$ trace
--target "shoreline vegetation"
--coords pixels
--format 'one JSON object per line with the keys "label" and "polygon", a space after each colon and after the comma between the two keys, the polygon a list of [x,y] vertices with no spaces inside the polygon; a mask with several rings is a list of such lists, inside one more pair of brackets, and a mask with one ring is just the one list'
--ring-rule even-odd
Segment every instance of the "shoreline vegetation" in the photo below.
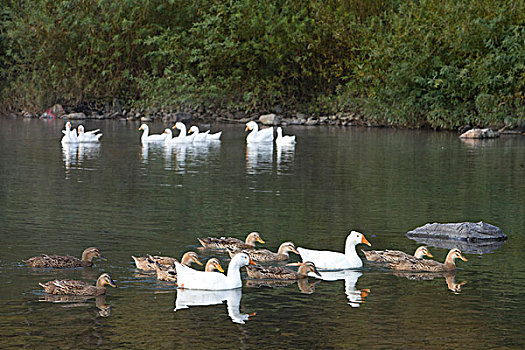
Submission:
{"label": "shoreline vegetation", "polygon": [[222,1],[186,0],[115,0],[5,0],[0,3],[0,113],[5,116],[39,117],[57,103],[64,106],[63,114],[77,113],[78,118],[175,121],[200,120],[244,123],[272,113],[269,124],[324,125],[350,125],[463,130],[472,127],[490,127],[496,129],[525,129],[525,1],[464,0],[460,1],[313,0],[309,1],[269,0],[263,3],[249,0]]}

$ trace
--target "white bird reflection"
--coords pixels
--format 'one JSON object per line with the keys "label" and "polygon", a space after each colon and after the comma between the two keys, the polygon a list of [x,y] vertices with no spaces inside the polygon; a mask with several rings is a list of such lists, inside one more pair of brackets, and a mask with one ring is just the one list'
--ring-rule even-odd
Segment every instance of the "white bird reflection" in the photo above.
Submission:
{"label": "white bird reflection", "polygon": [[191,167],[206,163],[211,158],[216,156],[220,149],[221,141],[211,141],[209,142],[183,143],[174,143],[165,145],[165,150],[166,170],[174,169],[180,172],[188,172]]}
{"label": "white bird reflection", "polygon": [[237,289],[218,291],[197,290],[183,289],[177,289],[177,297],[175,303],[175,307],[174,311],[180,310],[195,306],[204,306],[222,304],[225,300],[227,304],[228,315],[234,323],[243,324],[254,314],[245,314],[240,312],[240,303],[242,296],[241,288],[237,288]]}
{"label": "white bird reflection", "polygon": [[286,144],[282,145],[278,144],[276,146],[276,151],[277,151],[276,155],[277,169],[280,172],[288,167],[288,166],[292,164],[294,160],[295,148],[295,144]]}
{"label": "white bird reflection", "polygon": [[[342,270],[338,271],[319,271],[321,275],[321,280],[328,281],[345,280],[345,293],[349,302],[347,303],[353,307],[360,307],[361,304],[365,303],[365,298],[370,293],[370,289],[357,289],[355,288],[358,278],[363,275],[361,272],[353,270]],[[314,277],[313,273],[311,276]]]}
{"label": "white bird reflection", "polygon": [[272,171],[273,163],[273,143],[248,143],[246,146],[246,170],[248,174],[260,174],[265,172]]}
{"label": "white bird reflection", "polygon": [[140,158],[143,164],[148,164],[149,158],[153,157],[153,159],[160,156],[164,150],[164,143],[162,142],[146,142],[141,144],[141,151]]}
{"label": "white bird reflection", "polygon": [[62,144],[63,162],[64,160],[65,169],[67,177],[69,177],[71,169],[77,168],[81,168],[81,165],[87,160],[91,158],[95,158],[99,156],[100,148],[100,144],[96,143],[66,143]]}

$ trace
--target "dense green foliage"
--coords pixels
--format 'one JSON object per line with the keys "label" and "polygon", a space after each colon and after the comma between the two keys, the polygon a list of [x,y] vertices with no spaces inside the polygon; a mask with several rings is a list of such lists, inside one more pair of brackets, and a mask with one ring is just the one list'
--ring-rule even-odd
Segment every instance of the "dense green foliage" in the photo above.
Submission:
{"label": "dense green foliage", "polygon": [[249,110],[280,104],[286,109],[299,109],[318,114],[357,109],[368,117],[389,124],[454,128],[461,125],[523,125],[525,118],[525,6],[524,1],[454,0],[387,1],[383,0],[270,0],[262,2],[250,0],[61,0],[5,0],[0,5],[0,87],[3,105],[9,107],[42,108],[56,102],[68,104],[105,101],[116,97],[130,104],[168,108],[182,105],[227,105]]}

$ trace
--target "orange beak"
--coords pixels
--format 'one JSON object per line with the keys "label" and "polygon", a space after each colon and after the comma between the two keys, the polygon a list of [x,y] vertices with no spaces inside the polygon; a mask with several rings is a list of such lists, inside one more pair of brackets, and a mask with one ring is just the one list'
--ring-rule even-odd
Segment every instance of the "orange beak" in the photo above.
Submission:
{"label": "orange beak", "polygon": [[266,242],[261,238],[259,237],[257,240],[257,242],[264,244]]}
{"label": "orange beak", "polygon": [[249,265],[257,265],[250,257],[249,261]]}
{"label": "orange beak", "polygon": [[224,270],[220,264],[216,264],[216,269],[221,272],[224,273]]}
{"label": "orange beak", "polygon": [[371,246],[371,243],[366,239],[364,235],[363,234],[361,243],[365,244],[369,246]]}
{"label": "orange beak", "polygon": [[177,126],[175,125],[171,128],[173,129],[177,129]]}
{"label": "orange beak", "polygon": [[194,262],[201,266],[203,265],[203,263],[197,259],[195,259]]}
{"label": "orange beak", "polygon": [[246,126],[245,128],[245,132],[246,131],[250,130],[248,126]]}

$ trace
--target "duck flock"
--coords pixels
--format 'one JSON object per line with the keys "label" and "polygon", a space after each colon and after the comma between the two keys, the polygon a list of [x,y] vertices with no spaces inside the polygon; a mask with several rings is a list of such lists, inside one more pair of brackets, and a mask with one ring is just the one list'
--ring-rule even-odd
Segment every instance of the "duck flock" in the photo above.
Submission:
{"label": "duck flock", "polygon": [[[155,272],[158,280],[174,282],[178,290],[227,291],[242,288],[242,279],[241,268],[245,268],[247,277],[251,280],[272,282],[287,281],[304,281],[310,278],[326,279],[330,271],[343,271],[362,268],[363,262],[355,249],[357,244],[372,246],[362,233],[353,230],[347,236],[343,252],[311,249],[295,246],[294,242],[283,242],[276,253],[255,245],[266,243],[258,232],[250,232],[244,241],[234,237],[209,237],[197,238],[201,245],[200,251],[206,251],[205,255],[222,254],[231,257],[226,273],[218,258],[213,257],[209,258],[203,270],[193,268],[191,264],[204,265],[198,254],[191,251],[185,253],[180,260],[172,257],[148,255],[139,257],[131,256],[137,268],[144,271]],[[443,263],[429,259],[433,257],[426,246],[417,247],[414,256],[398,250],[362,251],[367,261],[398,272],[417,273],[446,273],[454,271],[456,267],[455,262],[457,258],[467,261],[459,249],[455,248],[450,250]],[[72,295],[97,296],[106,294],[106,286],[117,287],[108,273],[102,273],[94,285],[84,281],[61,279],[39,283],[46,293],[54,295]],[[221,133],[200,132],[198,126],[193,126],[187,131],[185,124],[178,121],[172,128],[180,131],[179,135],[173,138],[172,130],[168,128],[161,134],[149,134],[148,124],[142,124],[139,129],[143,131],[141,138],[141,143],[162,142],[167,144],[220,141]],[[91,247],[84,250],[81,258],[61,255],[42,255],[23,260],[28,266],[38,268],[75,268],[92,266],[94,258],[105,259],[98,248]],[[251,121],[246,124],[246,131],[250,131],[246,138],[247,143],[275,142],[280,145],[295,144],[295,136],[283,136],[281,127],[277,127],[277,138],[274,138],[274,128],[260,129],[256,122]],[[78,134],[69,121],[65,125],[64,135],[61,141],[64,144],[91,142],[99,142],[102,135],[99,129],[85,132],[83,125],[78,126]],[[287,263],[291,253],[299,255],[302,262]]]}

